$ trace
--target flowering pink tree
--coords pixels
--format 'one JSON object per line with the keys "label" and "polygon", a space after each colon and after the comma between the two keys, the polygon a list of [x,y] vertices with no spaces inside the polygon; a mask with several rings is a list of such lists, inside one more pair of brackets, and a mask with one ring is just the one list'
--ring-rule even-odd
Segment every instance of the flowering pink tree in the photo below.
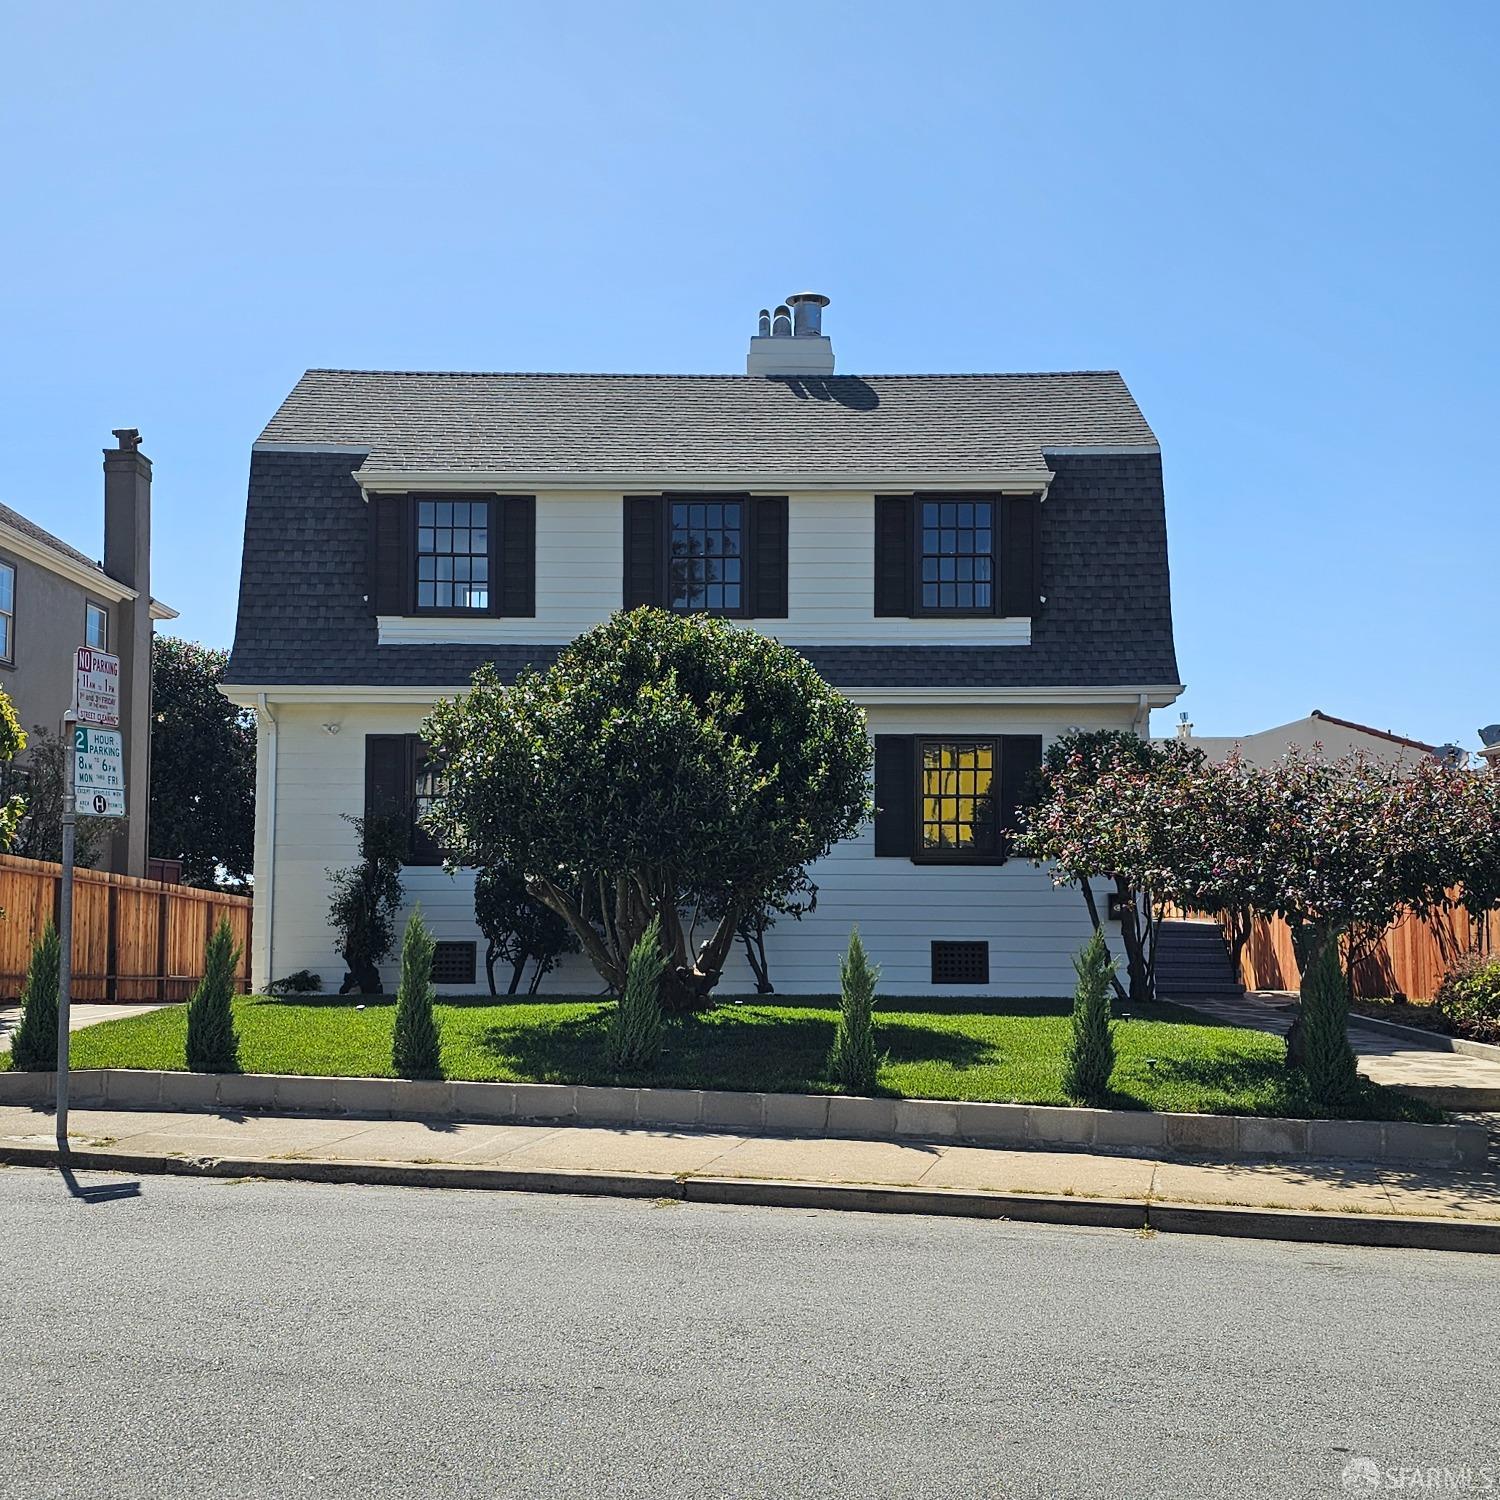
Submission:
{"label": "flowering pink tree", "polygon": [[[1089,731],[1064,735],[1048,746],[1036,796],[1013,846],[1017,852],[1049,866],[1053,883],[1078,885],[1096,931],[1104,926],[1093,884],[1098,879],[1113,888],[1119,913],[1131,1002],[1153,999],[1156,938],[1163,902],[1174,898],[1175,873],[1198,859],[1197,837],[1184,816],[1193,799],[1188,789],[1203,772],[1203,753],[1177,742],[1155,743],[1121,731]],[[1116,994],[1123,1000],[1128,993],[1116,976]]]}

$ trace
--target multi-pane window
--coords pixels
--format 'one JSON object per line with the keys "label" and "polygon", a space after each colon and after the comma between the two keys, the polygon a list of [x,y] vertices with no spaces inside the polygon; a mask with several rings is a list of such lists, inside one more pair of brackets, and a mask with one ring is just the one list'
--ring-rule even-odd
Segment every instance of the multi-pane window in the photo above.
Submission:
{"label": "multi-pane window", "polygon": [[489,536],[490,506],[488,501],[418,500],[416,523],[416,603],[418,610],[487,610],[489,606]]}
{"label": "multi-pane window", "polygon": [[441,855],[438,843],[426,826],[425,820],[437,800],[447,792],[447,780],[438,761],[428,756],[418,746],[416,753],[412,805],[413,830],[412,839],[412,863],[441,862]]}
{"label": "multi-pane window", "polygon": [[932,857],[988,855],[997,853],[997,745],[994,739],[923,741],[920,762],[920,852]]}
{"label": "multi-pane window", "polygon": [[931,500],[921,502],[920,553],[921,602],[923,610],[991,613],[994,607],[994,553],[993,502],[986,500]]}
{"label": "multi-pane window", "polygon": [[675,611],[741,613],[744,606],[744,541],[745,503],[738,500],[697,502],[675,501],[670,504],[668,548],[668,601]]}
{"label": "multi-pane window", "polygon": [[7,563],[0,563],[0,661],[10,662],[14,660],[14,623],[16,574],[13,566]]}
{"label": "multi-pane window", "polygon": [[85,644],[95,650],[108,651],[108,615],[105,608],[88,600],[86,604],[85,637]]}

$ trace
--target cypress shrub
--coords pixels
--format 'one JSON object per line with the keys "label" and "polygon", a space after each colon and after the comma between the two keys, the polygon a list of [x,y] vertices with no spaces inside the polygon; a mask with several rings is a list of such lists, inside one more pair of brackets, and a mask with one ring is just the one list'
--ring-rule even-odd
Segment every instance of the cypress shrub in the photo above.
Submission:
{"label": "cypress shrub", "polygon": [[878,1063],[875,1048],[873,1013],[874,999],[879,970],[871,964],[855,926],[851,931],[847,952],[840,960],[840,1013],[827,1065],[829,1077],[845,1094],[872,1095],[876,1086]]}
{"label": "cypress shrub", "polygon": [[233,1073],[239,1071],[238,1038],[234,1023],[232,1007],[234,973],[240,954],[227,920],[222,918],[208,940],[205,952],[205,973],[187,1006],[186,1063],[189,1070],[208,1073]]}
{"label": "cypress shrub", "polygon": [[401,954],[401,974],[393,1036],[392,1061],[394,1071],[400,1076],[412,1079],[441,1077],[440,1036],[433,1009],[434,999],[431,972],[435,944],[423,920],[419,905],[413,912],[406,927]]}
{"label": "cypress shrub", "polygon": [[1072,1031],[1065,1052],[1065,1064],[1062,1086],[1065,1096],[1089,1106],[1101,1106],[1107,1098],[1115,1056],[1110,999],[1115,966],[1102,933],[1096,930],[1073,961],[1078,978],[1072,1013]]}
{"label": "cypress shrub", "polygon": [[1306,1080],[1310,1097],[1319,1104],[1338,1105],[1351,1101],[1358,1094],[1359,1084],[1356,1061],[1347,1037],[1348,991],[1336,936],[1329,935],[1324,938],[1304,970],[1301,985],[1296,1047],[1289,1049]]}
{"label": "cypress shrub", "polygon": [[667,960],[661,948],[659,919],[654,918],[628,954],[626,984],[613,1015],[606,1041],[606,1064],[614,1072],[642,1071],[653,1066],[659,1056],[663,1026],[660,986]]}
{"label": "cypress shrub", "polygon": [[11,1039],[12,1066],[19,1071],[55,1071],[57,1064],[57,1036],[61,948],[59,934],[50,920],[33,948],[21,997],[22,1013],[19,1025]]}

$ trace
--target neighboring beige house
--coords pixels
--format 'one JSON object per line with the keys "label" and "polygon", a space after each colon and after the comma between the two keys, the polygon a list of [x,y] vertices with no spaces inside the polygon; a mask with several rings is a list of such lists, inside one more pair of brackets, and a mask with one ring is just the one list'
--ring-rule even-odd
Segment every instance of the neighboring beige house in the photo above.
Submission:
{"label": "neighboring beige house", "polygon": [[96,561],[10,507],[0,504],[0,683],[29,736],[39,725],[56,734],[71,702],[74,649],[85,644],[121,657],[121,727],[124,732],[128,819],[104,862],[112,872],[147,875],[151,704],[151,645],[154,621],[175,619],[177,612],[150,597],[151,462],[139,449],[139,433],[132,429],[117,429],[118,447],[105,450],[103,561]]}
{"label": "neighboring beige house", "polygon": [[1241,736],[1197,736],[1185,718],[1178,726],[1177,738],[1202,749],[1212,761],[1224,761],[1237,748],[1242,760],[1253,765],[1269,765],[1282,757],[1292,745],[1308,752],[1318,745],[1330,759],[1358,750],[1377,760],[1401,763],[1441,754],[1442,747],[1332,716],[1315,709],[1305,718]]}

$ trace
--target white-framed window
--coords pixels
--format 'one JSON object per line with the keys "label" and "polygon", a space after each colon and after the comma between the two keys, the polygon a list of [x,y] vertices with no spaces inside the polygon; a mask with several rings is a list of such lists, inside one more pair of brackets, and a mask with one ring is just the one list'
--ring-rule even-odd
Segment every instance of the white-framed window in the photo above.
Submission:
{"label": "white-framed window", "polygon": [[108,613],[105,607],[91,601],[86,601],[85,635],[84,643],[91,648],[102,651],[107,651],[109,647],[108,636]]}
{"label": "white-framed window", "polygon": [[0,662],[14,663],[14,625],[16,570],[12,564],[0,561]]}

